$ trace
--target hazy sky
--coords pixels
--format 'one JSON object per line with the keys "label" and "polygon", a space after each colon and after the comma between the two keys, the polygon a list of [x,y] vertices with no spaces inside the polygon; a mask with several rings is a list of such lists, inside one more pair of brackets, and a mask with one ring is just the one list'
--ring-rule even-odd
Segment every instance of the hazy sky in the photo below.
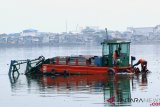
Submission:
{"label": "hazy sky", "polygon": [[125,28],[129,26],[137,27],[150,26],[154,26],[160,23],[160,0],[0,0],[0,33],[5,33],[20,32],[25,29],[30,28],[35,28],[40,31],[58,32],[62,32],[66,31],[66,21],[68,25],[68,31],[75,31],[77,26],[79,27],[90,26],[98,26],[102,28],[108,27],[106,28],[113,30],[118,30],[122,31],[127,29]]}

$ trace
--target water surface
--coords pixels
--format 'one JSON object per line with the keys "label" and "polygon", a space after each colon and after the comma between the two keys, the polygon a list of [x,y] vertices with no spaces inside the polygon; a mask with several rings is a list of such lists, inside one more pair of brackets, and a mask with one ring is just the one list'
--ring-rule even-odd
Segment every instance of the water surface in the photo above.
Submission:
{"label": "water surface", "polygon": [[[59,55],[59,56],[74,55],[101,55],[101,47],[99,46],[94,47],[90,46],[86,47],[43,47],[21,48],[0,48],[0,76],[1,80],[0,87],[0,106],[3,107],[42,107],[46,106],[46,107],[50,106],[61,107],[90,107],[88,106],[96,107],[119,106],[132,106],[136,107],[145,106],[151,106],[150,104],[156,100],[156,102],[160,102],[160,92],[159,94],[160,86],[159,88],[160,74],[159,68],[160,62],[160,45],[131,45],[131,55],[136,56],[136,61],[140,58],[145,58],[148,62],[148,68],[152,73],[146,74],[148,75],[143,74],[135,75],[119,75],[114,77],[102,76],[76,76],[64,77],[62,76],[56,77],[36,76],[28,77],[24,75],[20,75],[18,79],[10,80],[7,74],[9,68],[10,60],[15,59],[17,60],[22,59],[31,59],[36,58],[41,55],[45,56],[46,58],[53,57]],[[125,102],[124,99],[136,99],[134,98],[142,99],[146,99],[144,100],[150,99],[150,101],[142,101],[135,102],[127,100]],[[110,104],[108,99],[114,97],[115,101],[115,104]]]}

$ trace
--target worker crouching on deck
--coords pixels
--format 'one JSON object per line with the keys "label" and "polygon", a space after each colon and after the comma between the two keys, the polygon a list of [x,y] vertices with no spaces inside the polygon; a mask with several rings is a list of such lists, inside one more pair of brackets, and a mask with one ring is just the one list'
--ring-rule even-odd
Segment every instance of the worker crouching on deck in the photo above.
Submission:
{"label": "worker crouching on deck", "polygon": [[148,71],[147,68],[147,61],[143,59],[140,59],[137,63],[132,66],[134,69],[134,66],[136,66],[140,64],[141,64],[141,71],[143,71],[147,72]]}
{"label": "worker crouching on deck", "polygon": [[117,59],[119,56],[118,52],[119,51],[115,50],[112,57],[113,57],[113,64],[116,65],[117,65]]}

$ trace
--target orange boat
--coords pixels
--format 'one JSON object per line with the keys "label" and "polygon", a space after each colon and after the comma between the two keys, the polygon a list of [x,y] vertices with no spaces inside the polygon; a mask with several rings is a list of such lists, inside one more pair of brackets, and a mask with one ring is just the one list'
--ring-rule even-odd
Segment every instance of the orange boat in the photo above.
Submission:
{"label": "orange boat", "polygon": [[[103,40],[105,41],[101,43],[102,47],[102,56],[91,56],[87,55],[71,56],[59,56],[51,58],[46,59],[42,56],[39,57],[39,58],[32,60],[21,60],[17,61],[13,60],[11,62],[9,74],[10,74],[13,72],[18,71],[18,68],[15,66],[22,64],[27,63],[25,74],[44,74],[51,75],[49,74],[56,75],[61,75],[59,74],[68,75],[91,75],[95,75],[99,74],[103,75],[110,74],[108,75],[124,72],[131,73],[135,72],[134,71],[131,66],[135,57],[131,57],[131,64],[129,64],[130,58],[130,43],[129,41],[119,40]],[[34,67],[33,65],[34,63]]]}
{"label": "orange boat", "polygon": [[[129,65],[130,49],[130,41],[110,40],[108,41],[104,41],[102,44],[102,56],[87,56],[83,55],[77,56],[56,57],[48,59],[49,61],[49,63],[43,64],[42,65],[40,69],[41,74],[42,73],[60,74],[81,74],[85,75],[87,74],[92,75],[103,74],[101,75],[108,74],[113,74],[117,73],[122,72],[132,73],[133,71],[130,64]],[[114,64],[114,60],[113,55],[116,50],[118,55],[117,57]],[[131,62],[136,58],[132,57],[131,60]]]}
{"label": "orange boat", "polygon": [[75,74],[92,75],[101,74],[103,75],[108,73],[112,74],[110,73],[126,72],[131,73],[132,71],[131,67],[130,66],[126,67],[121,67],[117,66],[113,67],[107,67],[91,66],[78,66],[62,65],[47,64],[43,64],[41,69],[40,71],[45,74],[49,73],[54,74],[58,73],[61,74],[72,74],[70,75]]}

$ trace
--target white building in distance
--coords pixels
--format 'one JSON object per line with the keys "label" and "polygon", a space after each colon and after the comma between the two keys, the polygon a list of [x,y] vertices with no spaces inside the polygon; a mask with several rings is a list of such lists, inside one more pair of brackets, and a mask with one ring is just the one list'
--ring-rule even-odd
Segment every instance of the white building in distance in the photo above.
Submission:
{"label": "white building in distance", "polygon": [[33,37],[37,36],[38,32],[37,30],[33,29],[25,29],[27,30],[23,30],[20,35],[20,36],[25,37],[29,36]]}
{"label": "white building in distance", "polygon": [[156,25],[158,26],[155,26],[154,31],[154,33],[160,33],[160,25]]}
{"label": "white building in distance", "polygon": [[155,27],[140,27],[138,28],[128,27],[127,30],[128,31],[132,33],[133,35],[137,35],[150,36],[150,34],[153,34],[154,30]]}

